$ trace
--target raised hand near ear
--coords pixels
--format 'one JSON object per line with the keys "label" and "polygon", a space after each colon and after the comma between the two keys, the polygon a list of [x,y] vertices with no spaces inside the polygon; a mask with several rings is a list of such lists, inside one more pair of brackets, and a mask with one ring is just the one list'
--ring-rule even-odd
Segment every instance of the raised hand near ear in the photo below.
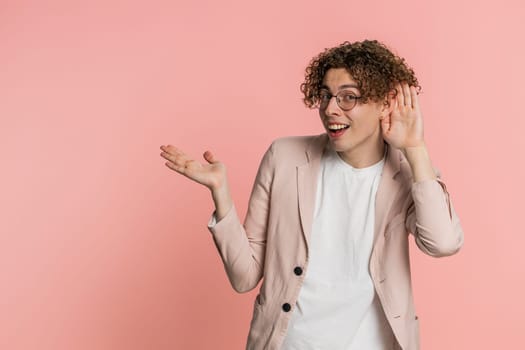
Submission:
{"label": "raised hand near ear", "polygon": [[401,84],[396,86],[397,94],[390,102],[395,104],[392,112],[381,120],[381,125],[383,138],[392,146],[403,150],[410,147],[424,146],[423,127],[423,120],[416,89],[414,86],[410,86],[406,83]]}

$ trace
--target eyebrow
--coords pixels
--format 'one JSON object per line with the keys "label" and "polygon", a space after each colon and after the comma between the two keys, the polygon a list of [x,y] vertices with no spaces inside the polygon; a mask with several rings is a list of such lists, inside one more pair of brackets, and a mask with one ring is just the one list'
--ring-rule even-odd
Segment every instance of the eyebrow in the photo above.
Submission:
{"label": "eyebrow", "polygon": [[[355,84],[345,84],[340,86],[339,85],[338,90],[340,90],[346,88],[354,88],[358,89],[358,86]],[[330,90],[327,86],[323,84],[321,87],[323,89]]]}

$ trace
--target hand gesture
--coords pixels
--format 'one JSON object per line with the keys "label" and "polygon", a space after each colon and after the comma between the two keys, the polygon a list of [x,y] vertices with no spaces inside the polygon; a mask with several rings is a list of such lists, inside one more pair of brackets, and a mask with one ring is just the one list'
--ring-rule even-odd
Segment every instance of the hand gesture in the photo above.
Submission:
{"label": "hand gesture", "polygon": [[208,164],[202,164],[191,158],[179,149],[171,145],[164,146],[163,145],[159,148],[163,151],[160,155],[168,160],[165,165],[179,173],[207,187],[212,191],[221,188],[226,182],[226,168],[224,164],[215,159],[214,155],[210,151],[206,151],[203,155]]}
{"label": "hand gesture", "polygon": [[416,89],[414,86],[410,86],[406,83],[396,85],[397,95],[393,97],[391,103],[394,103],[394,108],[392,112],[381,120],[381,125],[383,138],[392,146],[399,149],[405,149],[409,147],[416,147],[424,145],[423,134],[423,121]]}

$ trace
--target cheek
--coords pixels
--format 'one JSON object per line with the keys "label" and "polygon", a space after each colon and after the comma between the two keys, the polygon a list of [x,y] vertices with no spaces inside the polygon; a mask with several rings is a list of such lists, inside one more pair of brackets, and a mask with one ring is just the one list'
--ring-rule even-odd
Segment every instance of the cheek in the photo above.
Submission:
{"label": "cheek", "polygon": [[365,116],[367,117],[362,117],[353,120],[353,124],[352,125],[354,130],[359,131],[365,132],[366,133],[374,131],[379,128],[380,128],[380,122],[378,118],[374,118],[373,116]]}

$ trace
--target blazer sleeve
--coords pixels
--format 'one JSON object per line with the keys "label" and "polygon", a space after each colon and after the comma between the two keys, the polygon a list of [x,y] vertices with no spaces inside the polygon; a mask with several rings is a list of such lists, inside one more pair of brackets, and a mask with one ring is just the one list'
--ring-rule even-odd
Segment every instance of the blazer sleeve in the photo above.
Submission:
{"label": "blazer sleeve", "polygon": [[263,276],[266,247],[267,227],[271,194],[271,189],[274,173],[274,144],[273,142],[262,158],[250,196],[247,213],[244,224],[241,224],[234,204],[226,216],[216,223],[214,212],[208,226],[223,263],[229,280],[234,290],[240,293],[247,292],[255,288]]}
{"label": "blazer sleeve", "polygon": [[416,244],[421,251],[431,256],[440,257],[452,255],[459,251],[463,244],[464,240],[464,234],[457,214],[450,199],[450,195],[442,178],[439,169],[435,169],[437,177],[435,180],[425,180],[412,183],[411,193],[412,199],[408,208],[407,216],[405,221],[407,230],[414,235]]}

